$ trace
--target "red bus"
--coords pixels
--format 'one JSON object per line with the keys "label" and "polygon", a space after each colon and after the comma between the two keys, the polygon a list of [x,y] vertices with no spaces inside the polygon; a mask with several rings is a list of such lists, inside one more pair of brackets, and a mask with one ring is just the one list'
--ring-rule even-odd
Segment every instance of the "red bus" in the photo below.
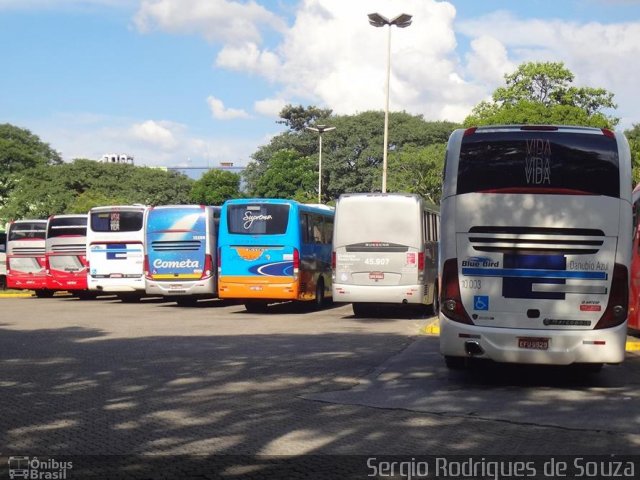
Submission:
{"label": "red bus", "polygon": [[53,292],[47,289],[46,282],[45,265],[46,261],[45,254],[45,244],[47,220],[19,220],[10,223],[7,234],[7,288],[14,289],[34,290],[38,297],[47,297],[52,296]]}
{"label": "red bus", "polygon": [[46,266],[46,287],[52,291],[63,290],[83,296],[89,296],[87,284],[88,264],[86,254],[86,240],[87,214],[76,214],[72,215],[53,215],[48,220],[45,246]]}

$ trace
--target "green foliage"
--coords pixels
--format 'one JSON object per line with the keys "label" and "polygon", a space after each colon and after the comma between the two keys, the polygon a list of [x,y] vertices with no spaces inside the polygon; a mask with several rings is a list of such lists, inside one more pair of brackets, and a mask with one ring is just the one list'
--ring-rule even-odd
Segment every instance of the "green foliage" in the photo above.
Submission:
{"label": "green foliage", "polygon": [[212,169],[207,172],[197,181],[193,183],[190,194],[190,200],[194,203],[208,205],[221,205],[225,200],[240,197],[240,175],[227,171]]}
{"label": "green foliage", "polygon": [[296,106],[286,105],[281,111],[279,115],[282,120],[279,120],[275,123],[284,124],[292,131],[303,131],[308,126],[312,126],[316,124],[322,124],[322,119],[326,119],[330,117],[332,113],[332,109],[322,109],[314,106],[304,107],[301,105]]}
{"label": "green foliage", "polygon": [[442,183],[442,173],[446,148],[446,143],[437,143],[424,147],[408,147],[401,152],[390,156],[388,160],[388,190],[392,192],[402,192],[418,194],[437,206],[440,202]]}
{"label": "green foliage", "polygon": [[100,206],[115,205],[123,205],[129,203],[123,197],[110,196],[100,191],[87,190],[73,198],[72,202],[66,209],[66,213],[87,213],[92,208]]}
{"label": "green foliage", "polygon": [[60,155],[47,144],[41,141],[39,137],[24,129],[8,124],[0,124],[0,208],[6,203],[11,192],[15,186],[17,176],[26,170],[46,165],[58,164],[62,162]]}
{"label": "green foliage", "polygon": [[627,130],[624,132],[629,142],[631,153],[633,186],[640,184],[640,124],[634,124],[631,129]]}
{"label": "green foliage", "polygon": [[[295,128],[274,137],[269,144],[261,147],[252,157],[253,161],[243,173],[248,192],[253,196],[257,196],[265,190],[260,182],[262,178],[272,167],[272,162],[277,153],[283,150],[295,152],[299,158],[312,157],[317,165],[318,149],[318,134],[298,127],[304,124],[326,124],[337,129],[323,134],[323,200],[329,202],[345,192],[360,192],[381,191],[381,167],[383,155],[384,112],[370,111],[348,116],[314,116],[312,106],[307,118],[302,107],[291,107],[283,109],[284,114],[294,109],[298,118],[306,118],[305,122],[296,124]],[[436,143],[445,143],[452,131],[460,125],[450,122],[426,122],[421,115],[412,115],[405,112],[391,112],[389,117],[389,156],[401,153],[406,148],[423,147]],[[272,181],[279,178],[282,184],[275,191],[290,191],[286,176],[276,176]],[[313,197],[313,190],[307,190],[307,197]],[[311,123],[308,118],[314,119]]]}
{"label": "green foliage", "polygon": [[515,72],[505,76],[506,86],[495,89],[492,102],[481,102],[464,121],[464,126],[474,126],[504,124],[562,124],[612,128],[618,123],[619,119],[606,115],[603,110],[616,108],[612,93],[600,88],[570,86],[574,79],[573,73],[564,67],[563,62],[529,62],[521,64]]}
{"label": "green foliage", "polygon": [[89,160],[78,159],[73,162],[53,165],[42,165],[26,170],[16,177],[16,185],[6,203],[0,211],[0,217],[6,219],[46,217],[53,214],[77,212],[82,212],[87,205],[96,206],[94,202],[125,204],[140,203],[150,205],[189,203],[189,195],[193,181],[181,174],[147,167],[137,167],[132,165],[99,163]]}
{"label": "green foliage", "polygon": [[269,167],[258,180],[252,193],[253,196],[265,198],[290,198],[304,203],[317,201],[317,161],[309,157],[302,157],[296,152],[292,150],[282,150],[275,154],[269,163]]}

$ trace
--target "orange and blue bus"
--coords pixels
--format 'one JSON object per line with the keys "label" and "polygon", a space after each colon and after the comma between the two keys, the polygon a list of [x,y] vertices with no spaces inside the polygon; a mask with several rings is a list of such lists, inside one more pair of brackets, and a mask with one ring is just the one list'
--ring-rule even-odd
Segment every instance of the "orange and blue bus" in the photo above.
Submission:
{"label": "orange and blue bus", "polygon": [[242,300],[249,312],[264,311],[269,303],[287,301],[314,301],[319,308],[331,295],[331,264],[334,209],[323,205],[307,205],[292,200],[276,199],[236,199],[225,202],[222,208],[219,228],[218,281],[220,298]]}

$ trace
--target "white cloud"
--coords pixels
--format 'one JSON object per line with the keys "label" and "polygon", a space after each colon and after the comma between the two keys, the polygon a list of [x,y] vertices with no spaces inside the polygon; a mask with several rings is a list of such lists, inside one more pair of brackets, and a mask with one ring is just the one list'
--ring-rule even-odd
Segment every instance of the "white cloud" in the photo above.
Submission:
{"label": "white cloud", "polygon": [[637,79],[640,75],[640,63],[630,60],[640,57],[640,21],[612,24],[604,24],[596,22],[584,23],[569,22],[557,20],[520,19],[508,13],[499,12],[460,24],[460,31],[473,38],[481,38],[487,34],[505,47],[509,56],[509,60],[514,66],[525,61],[561,61],[576,75],[575,84],[596,87],[602,87],[614,93],[619,107],[614,115],[623,117],[623,128],[628,127],[630,121],[639,122],[637,111],[640,111],[640,99],[637,95]]}
{"label": "white cloud", "polygon": [[134,19],[135,26],[144,33],[155,29],[173,33],[201,35],[211,41],[221,41],[227,43],[260,42],[261,38],[260,28],[284,29],[284,23],[281,19],[254,1],[244,3],[226,0],[142,0],[140,7]]}
{"label": "white cloud", "polygon": [[193,134],[186,125],[160,120],[133,120],[129,118],[113,117],[78,112],[54,116],[53,118],[42,118],[30,122],[30,129],[45,141],[56,140],[50,144],[59,151],[67,162],[75,158],[99,159],[104,153],[123,153],[134,155],[135,165],[162,166],[215,166],[224,161],[232,161],[239,166],[246,165],[257,144],[264,142],[262,136],[254,138],[246,134],[236,137],[228,135],[219,138],[211,136],[206,138]]}
{"label": "white cloud", "polygon": [[497,86],[504,82],[504,74],[514,70],[515,66],[508,58],[508,53],[506,48],[500,41],[489,35],[481,35],[471,41],[471,50],[466,56],[467,66],[467,70],[472,77],[488,86],[489,88]]}
{"label": "white cloud", "polygon": [[173,131],[178,127],[168,122],[157,122],[152,120],[148,120],[144,122],[135,124],[130,128],[130,134],[136,139],[149,144],[149,145],[158,147],[165,150],[172,150],[178,145]]}
{"label": "white cloud", "polygon": [[275,79],[274,74],[277,73],[280,67],[280,61],[276,54],[268,50],[260,50],[256,44],[252,42],[245,42],[244,44],[238,45],[227,45],[220,51],[216,59],[216,66],[222,67],[232,70],[261,74],[270,79]]}
{"label": "white cloud", "polygon": [[249,118],[249,114],[241,109],[226,108],[221,100],[213,96],[209,96],[207,99],[207,102],[214,118],[222,120],[227,120],[245,118]]}
{"label": "white cloud", "polygon": [[424,114],[426,118],[461,120],[486,93],[480,84],[473,84],[464,79],[456,50],[456,41],[453,28],[455,10],[450,3],[430,0],[399,0],[392,2],[385,0],[304,0],[299,4],[293,25],[284,33],[281,43],[275,48],[262,48],[256,43],[236,44],[222,48],[216,60],[216,66],[261,76],[280,88],[279,96],[329,107],[339,114],[350,114],[366,110],[380,110],[384,107],[387,40],[387,28],[377,29],[368,24],[367,14],[376,11],[390,17],[406,12],[413,14],[413,25],[404,29],[392,28],[392,75],[390,87],[390,109]]}
{"label": "white cloud", "polygon": [[254,102],[254,108],[255,112],[261,115],[265,116],[278,118],[279,114],[288,102],[286,100],[279,98],[268,98]]}

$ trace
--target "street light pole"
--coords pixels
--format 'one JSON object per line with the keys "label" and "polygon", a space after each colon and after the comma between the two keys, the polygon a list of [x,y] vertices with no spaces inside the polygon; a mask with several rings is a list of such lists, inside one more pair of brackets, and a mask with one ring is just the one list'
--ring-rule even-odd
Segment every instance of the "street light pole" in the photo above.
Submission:
{"label": "street light pole", "polygon": [[387,44],[387,63],[385,89],[384,133],[383,138],[383,158],[382,193],[386,193],[387,181],[388,138],[388,124],[389,108],[390,86],[391,56],[391,26],[395,25],[399,28],[405,28],[412,24],[412,15],[406,14],[402,14],[390,20],[378,13],[368,14],[369,22],[372,26],[377,27],[389,26]]}
{"label": "street light pole", "polygon": [[318,189],[318,203],[321,204],[322,188],[322,134],[329,131],[333,130],[337,127],[329,127],[325,125],[318,125],[315,127],[304,127],[308,130],[318,133],[319,137],[319,154]]}

